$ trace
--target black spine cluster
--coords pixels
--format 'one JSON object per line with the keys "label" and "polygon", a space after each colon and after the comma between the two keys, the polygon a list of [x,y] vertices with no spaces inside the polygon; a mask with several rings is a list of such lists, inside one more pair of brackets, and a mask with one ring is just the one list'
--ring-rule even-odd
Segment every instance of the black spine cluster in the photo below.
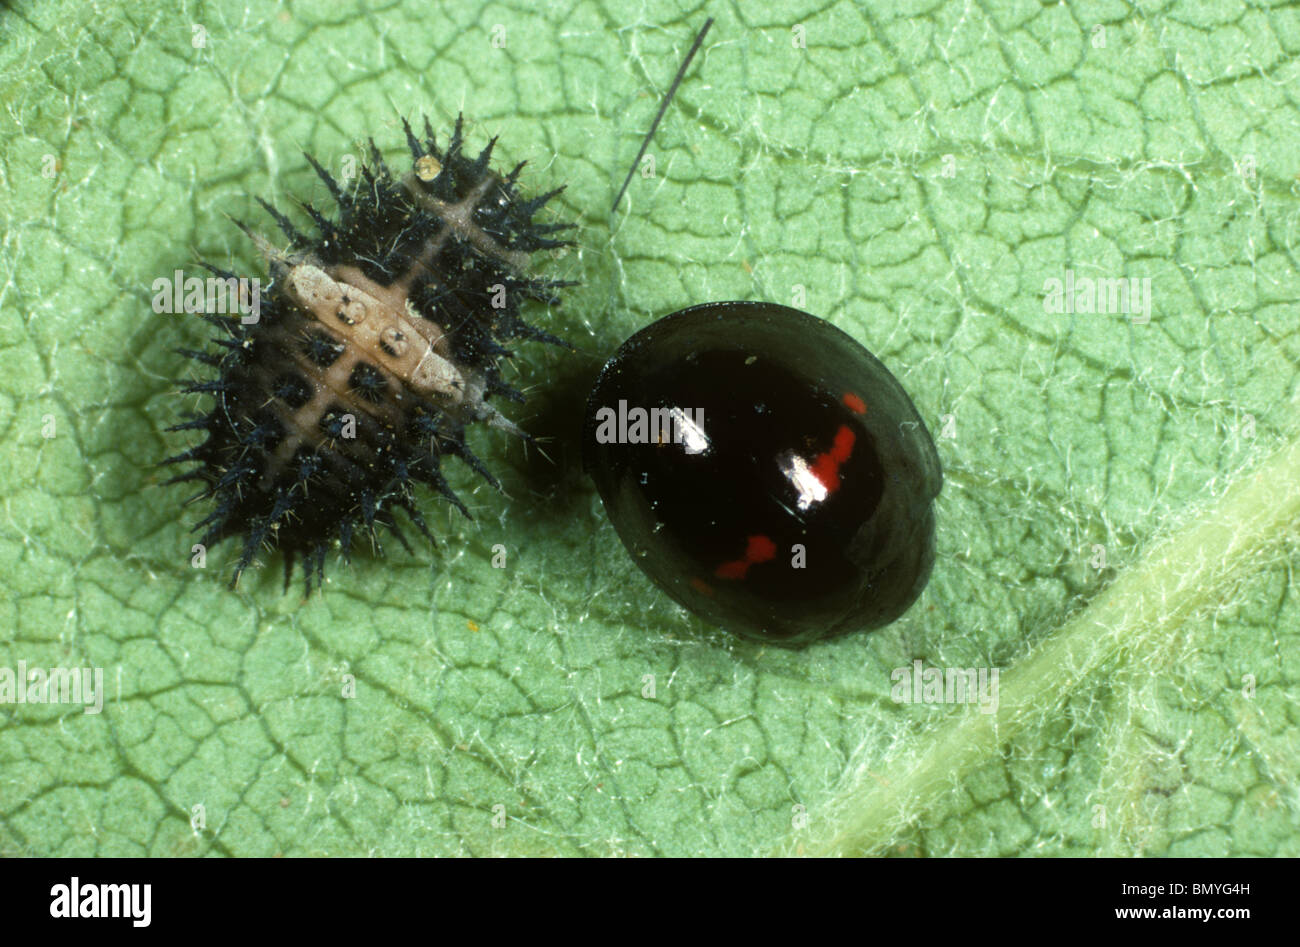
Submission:
{"label": "black spine cluster", "polygon": [[[303,558],[307,592],[322,581],[326,554],[336,539],[346,559],[358,533],[378,548],[377,524],[388,528],[409,549],[394,514],[399,507],[424,536],[433,540],[414,501],[413,484],[423,482],[470,516],[441,473],[442,456],[456,455],[496,487],[497,482],[465,444],[465,423],[371,364],[357,364],[346,392],[320,412],[316,442],[297,444],[289,457],[282,443],[291,435],[287,419],[323,389],[321,374],[345,352],[347,344],[291,301],[280,286],[286,262],[271,261],[274,281],[261,300],[260,319],[247,326],[236,316],[202,314],[218,331],[215,351],[179,350],[212,370],[215,377],[183,386],[182,391],[212,396],[210,409],[168,429],[205,431],[207,440],[162,463],[195,463],[197,467],[166,482],[197,481],[204,487],[188,501],[211,500],[211,510],[194,528],[207,549],[234,535],[243,542],[231,585],[263,550],[282,550],[286,588],[296,559]],[[412,262],[448,226],[413,189],[453,205],[477,190],[484,194],[472,211],[476,229],[509,254],[486,252],[472,241],[444,233],[432,264],[420,266],[409,292],[413,308],[446,331],[455,361],[483,375],[486,393],[522,402],[522,395],[501,380],[500,366],[511,341],[522,339],[564,345],[561,340],[525,322],[518,311],[522,300],[556,303],[555,290],[569,283],[530,277],[516,265],[519,255],[569,244],[554,235],[573,225],[535,223],[533,217],[560,189],[525,200],[515,188],[523,163],[502,177],[489,168],[495,138],[475,158],[462,155],[462,123],[459,117],[446,150],[439,149],[426,119],[423,142],[403,122],[416,170],[400,180],[393,177],[374,144],[354,186],[347,191],[314,159],[306,156],[339,207],[337,222],[304,204],[320,235],[308,237],[268,204],[261,202],[291,242],[283,260],[310,259],[322,266],[351,265],[382,286],[409,276]],[[345,438],[345,416],[355,424],[355,437]],[[208,266],[215,275],[230,280],[235,274]]]}

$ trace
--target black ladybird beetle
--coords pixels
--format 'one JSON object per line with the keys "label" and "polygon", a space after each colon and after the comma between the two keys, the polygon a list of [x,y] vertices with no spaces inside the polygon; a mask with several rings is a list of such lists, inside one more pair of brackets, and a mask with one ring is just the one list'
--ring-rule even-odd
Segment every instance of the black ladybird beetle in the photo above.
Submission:
{"label": "black ladybird beetle", "polygon": [[934,504],[943,480],[933,439],[904,389],[880,361],[845,333],[809,313],[770,303],[735,301],[700,304],[669,315],[631,336],[605,365],[588,399],[583,434],[583,462],[624,545],[640,568],[675,600],[707,621],[747,638],[792,645],[882,626],[896,619],[914,602],[928,580],[934,557]]}

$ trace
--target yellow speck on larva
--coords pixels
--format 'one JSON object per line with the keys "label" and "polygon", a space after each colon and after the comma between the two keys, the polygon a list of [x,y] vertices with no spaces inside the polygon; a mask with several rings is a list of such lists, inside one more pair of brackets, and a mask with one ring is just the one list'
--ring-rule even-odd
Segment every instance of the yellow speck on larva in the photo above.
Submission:
{"label": "yellow speck on larva", "polygon": [[418,178],[423,181],[431,181],[439,175],[442,170],[442,165],[435,157],[427,154],[416,160],[414,169]]}

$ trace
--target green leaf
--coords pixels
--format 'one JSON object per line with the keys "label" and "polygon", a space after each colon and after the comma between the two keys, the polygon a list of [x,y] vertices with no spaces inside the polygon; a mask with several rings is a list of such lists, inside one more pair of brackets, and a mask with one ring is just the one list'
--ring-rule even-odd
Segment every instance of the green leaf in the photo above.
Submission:
{"label": "green leaf", "polygon": [[[0,206],[5,236],[0,252],[0,574],[0,666],[104,668],[103,713],[64,704],[0,704],[0,854],[180,854],[1300,854],[1300,609],[1292,582],[1300,548],[1300,106],[1300,9],[1204,3],[1046,5],[1014,2],[724,7],[653,143],[654,176],[637,175],[617,214],[607,208],[703,13],[641,4],[338,7],[217,1],[182,12],[147,1],[119,6],[21,2],[0,13]],[[541,267],[583,284],[534,321],[574,342],[577,353],[521,349],[516,380],[531,396],[512,416],[555,436],[544,459],[494,430],[475,431],[472,444],[504,481],[504,497],[455,470],[474,522],[422,498],[440,547],[330,563],[323,595],[281,594],[278,556],[228,592],[229,547],[193,569],[185,486],[164,487],[154,463],[184,442],[162,432],[188,406],[173,384],[194,370],[171,350],[207,338],[196,320],[151,311],[152,283],[202,259],[261,276],[257,254],[227,215],[273,230],[253,199],[329,201],[300,151],[338,170],[368,135],[398,161],[403,114],[446,126],[463,109],[472,145],[499,134],[502,163],[526,158],[530,191],[568,184],[555,215],[579,222],[579,247]],[[799,304],[809,309],[852,333],[896,371],[936,435],[947,477],[938,505],[938,565],[923,598],[893,627],[792,652],[736,642],[704,627],[652,588],[621,549],[570,444],[593,371],[635,329],[688,303],[740,297]],[[897,702],[895,676],[923,669],[999,669],[998,705]],[[1076,279],[1150,279],[1150,313],[1050,312],[1044,296],[1070,270]]]}

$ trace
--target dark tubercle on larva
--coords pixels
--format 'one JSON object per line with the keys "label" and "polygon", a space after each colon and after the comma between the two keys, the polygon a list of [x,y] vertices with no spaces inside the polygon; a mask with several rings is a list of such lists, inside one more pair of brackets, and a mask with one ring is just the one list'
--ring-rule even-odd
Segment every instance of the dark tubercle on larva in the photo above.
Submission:
{"label": "dark tubercle on larva", "polygon": [[[255,323],[243,324],[238,316],[202,315],[218,329],[216,352],[180,351],[215,370],[216,378],[187,385],[182,391],[212,396],[208,410],[169,430],[205,430],[207,440],[163,463],[193,462],[197,467],[167,482],[196,481],[204,488],[191,499],[211,501],[210,512],[194,527],[206,548],[235,535],[242,544],[231,585],[262,550],[281,549],[287,583],[296,558],[303,558],[307,591],[322,580],[325,557],[336,539],[346,558],[357,535],[377,546],[376,526],[386,526],[406,545],[394,513],[399,508],[432,541],[415,501],[414,483],[427,484],[468,515],[439,470],[444,455],[455,455],[495,485],[496,481],[465,443],[465,425],[477,420],[520,434],[487,400],[496,395],[521,402],[522,396],[501,380],[500,363],[515,339],[565,344],[521,318],[521,301],[558,302],[554,292],[568,283],[528,275],[529,254],[569,244],[555,235],[573,225],[534,222],[534,217],[559,189],[526,200],[515,190],[522,163],[503,177],[490,168],[494,140],[473,159],[462,154],[462,123],[459,117],[446,150],[439,148],[427,121],[422,142],[403,121],[414,164],[410,173],[394,179],[374,144],[354,186],[346,192],[314,158],[306,156],[339,207],[337,221],[305,204],[320,236],[305,235],[273,207],[263,204],[290,241],[283,252],[249,231],[268,261],[272,280]],[[208,267],[224,279],[234,274]]]}

